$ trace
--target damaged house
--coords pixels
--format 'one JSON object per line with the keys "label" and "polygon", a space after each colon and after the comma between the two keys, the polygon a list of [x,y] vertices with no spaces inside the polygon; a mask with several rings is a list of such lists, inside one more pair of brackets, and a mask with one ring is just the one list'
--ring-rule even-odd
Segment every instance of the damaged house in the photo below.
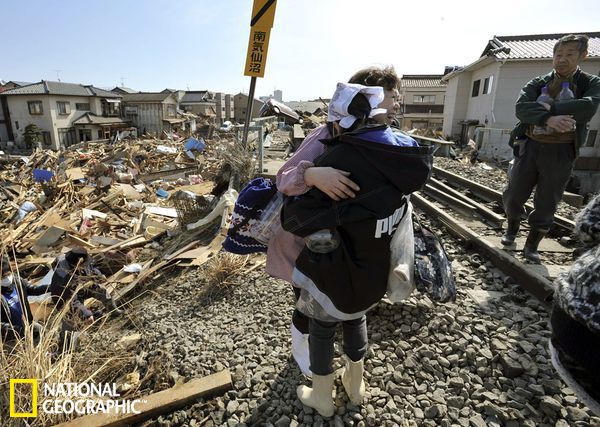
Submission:
{"label": "damaged house", "polygon": [[129,127],[128,122],[121,117],[121,95],[89,85],[47,81],[42,81],[14,88],[0,93],[0,101],[6,130],[4,135],[0,132],[0,137],[16,143],[18,147],[31,148],[26,140],[25,133],[29,125],[35,125],[40,133],[39,138],[43,147],[57,150],[85,140],[107,139],[116,130]]}
{"label": "damaged house", "polygon": [[183,131],[188,130],[195,131],[196,126],[195,115],[191,113],[178,112],[178,101],[175,95],[169,91],[157,92],[143,92],[123,95],[124,111],[125,118],[138,128],[138,134],[151,133],[159,135],[164,131],[169,132],[181,130]]}
{"label": "damaged house", "polygon": [[214,93],[207,91],[186,91],[180,103],[180,108],[187,112],[196,114],[204,122],[210,124],[215,124],[217,115],[217,104],[214,98]]}

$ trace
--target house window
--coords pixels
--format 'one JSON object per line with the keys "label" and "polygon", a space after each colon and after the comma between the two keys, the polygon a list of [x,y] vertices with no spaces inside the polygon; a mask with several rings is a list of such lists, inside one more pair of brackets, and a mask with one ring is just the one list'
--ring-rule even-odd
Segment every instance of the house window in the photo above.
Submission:
{"label": "house window", "polygon": [[176,106],[172,104],[168,104],[167,107],[167,116],[170,117],[175,117],[176,115]]}
{"label": "house window", "polygon": [[483,93],[481,94],[487,94],[491,93],[493,81],[493,76],[490,76],[484,79]]}
{"label": "house window", "polygon": [[114,116],[119,116],[120,114],[120,101],[115,99],[103,99],[102,102],[102,107],[103,115],[107,117]]}
{"label": "house window", "polygon": [[28,106],[30,115],[41,115],[43,114],[42,101],[28,101]]}
{"label": "house window", "polygon": [[416,103],[427,103],[431,104],[435,103],[435,95],[414,95],[413,98],[413,102]]}
{"label": "house window", "polygon": [[51,144],[51,139],[50,132],[46,131],[42,131],[42,141],[45,146],[50,146]]}
{"label": "house window", "polygon": [[65,148],[77,143],[75,132],[75,128],[59,128],[58,131],[58,136],[59,144],[65,147]]}
{"label": "house window", "polygon": [[472,97],[476,97],[479,95],[479,91],[481,82],[481,80],[477,80],[473,82],[472,95]]}
{"label": "house window", "polygon": [[87,141],[91,141],[92,139],[92,130],[88,129],[80,129],[79,132],[79,141],[82,142]]}
{"label": "house window", "polygon": [[90,104],[91,103],[76,103],[75,106],[76,106],[76,110],[83,111],[91,111]]}
{"label": "house window", "polygon": [[57,106],[58,114],[61,115],[66,115],[70,114],[71,110],[70,106],[70,102],[58,101],[57,102]]}

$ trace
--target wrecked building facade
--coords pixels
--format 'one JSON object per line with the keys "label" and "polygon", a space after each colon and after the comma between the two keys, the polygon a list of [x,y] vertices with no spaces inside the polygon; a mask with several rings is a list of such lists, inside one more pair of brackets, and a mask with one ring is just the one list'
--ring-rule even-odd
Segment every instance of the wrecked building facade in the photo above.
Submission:
{"label": "wrecked building facade", "polygon": [[124,112],[125,118],[138,128],[138,134],[148,133],[161,134],[163,131],[168,132],[179,130],[195,130],[196,123],[193,114],[184,114],[178,113],[178,102],[174,94],[170,90],[157,93],[147,92],[145,93],[123,94]]}
{"label": "wrecked building facade", "polygon": [[[25,130],[28,125],[36,125],[40,132],[40,142],[42,147],[56,150],[86,140],[104,139],[110,135],[111,130],[128,127],[128,123],[121,118],[121,95],[89,85],[47,81],[43,81],[15,88],[1,93],[0,98],[6,130],[4,136],[0,131],[0,138],[15,142],[17,147],[28,148],[25,139]],[[89,122],[90,126],[76,126],[76,122],[85,115],[92,118],[99,118],[95,124]]]}

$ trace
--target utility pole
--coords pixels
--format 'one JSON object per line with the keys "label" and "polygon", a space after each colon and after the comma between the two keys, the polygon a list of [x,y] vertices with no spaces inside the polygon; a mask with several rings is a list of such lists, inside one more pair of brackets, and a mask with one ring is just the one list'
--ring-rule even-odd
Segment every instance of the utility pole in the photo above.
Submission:
{"label": "utility pole", "polygon": [[61,81],[59,73],[63,70],[56,69],[52,70],[56,72],[57,80],[58,82],[62,82]]}

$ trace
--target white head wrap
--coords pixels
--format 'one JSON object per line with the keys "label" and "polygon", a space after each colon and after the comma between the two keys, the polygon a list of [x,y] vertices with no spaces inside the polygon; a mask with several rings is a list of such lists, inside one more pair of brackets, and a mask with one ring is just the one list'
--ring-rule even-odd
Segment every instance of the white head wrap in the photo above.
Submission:
{"label": "white head wrap", "polygon": [[340,126],[347,129],[353,125],[357,118],[348,112],[348,107],[356,94],[361,93],[366,96],[372,109],[368,117],[387,112],[386,110],[376,108],[384,99],[384,91],[382,87],[376,86],[365,86],[357,84],[345,83],[338,83],[334,94],[329,104],[328,117],[327,122],[340,121]]}

